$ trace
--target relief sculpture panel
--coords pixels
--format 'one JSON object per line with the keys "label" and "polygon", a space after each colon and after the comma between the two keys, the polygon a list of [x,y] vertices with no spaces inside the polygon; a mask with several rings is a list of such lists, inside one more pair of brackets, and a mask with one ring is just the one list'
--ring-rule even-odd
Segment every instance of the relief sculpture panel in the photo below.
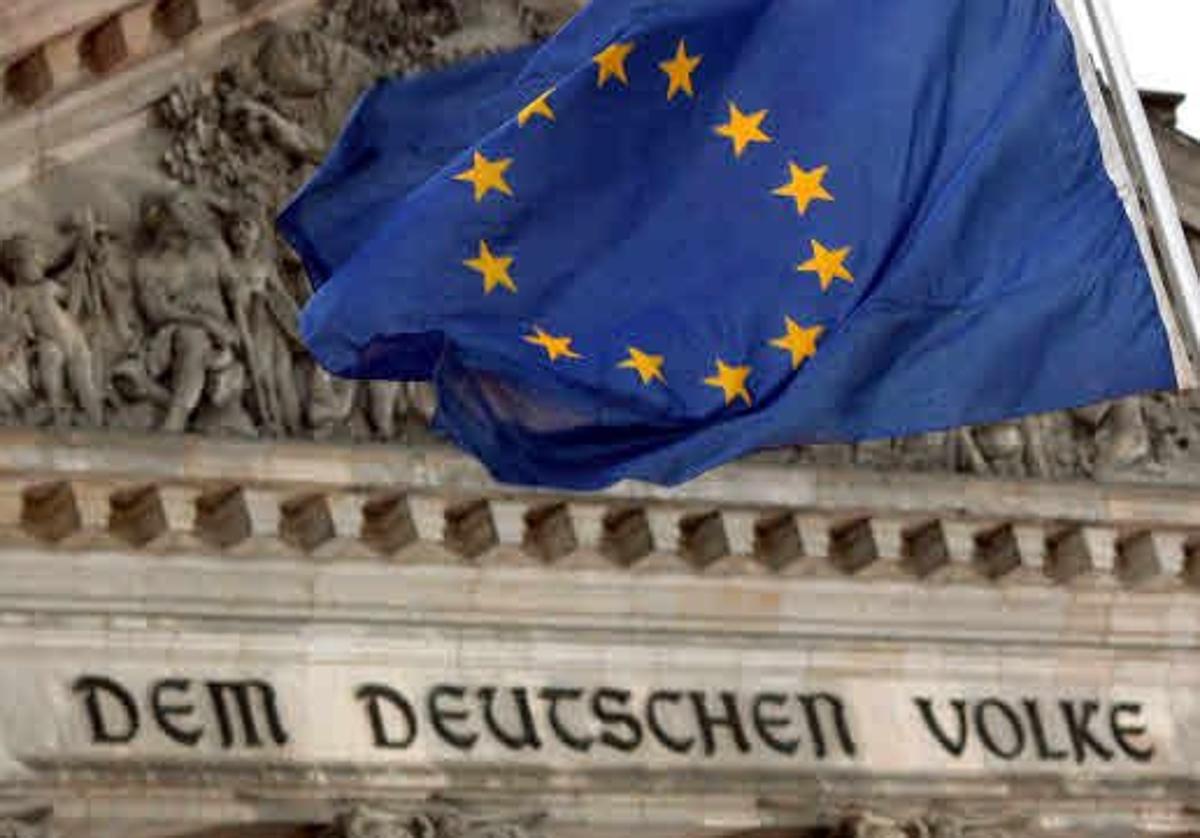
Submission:
{"label": "relief sculpture panel", "polygon": [[[435,400],[425,385],[337,381],[312,363],[299,338],[296,320],[309,290],[299,261],[274,233],[273,216],[318,164],[357,96],[378,77],[436,67],[484,52],[506,49],[553,32],[579,6],[576,0],[332,0],[297,23],[269,26],[233,63],[211,77],[182,84],[158,102],[152,131],[163,141],[158,163],[170,187],[141,194],[133,219],[118,223],[82,206],[52,228],[0,229],[0,423],[63,428],[110,427],[133,431],[408,442],[426,441]],[[981,428],[854,445],[793,448],[765,452],[756,458],[770,462],[982,473],[1010,477],[1111,477],[1176,481],[1200,479],[1200,399],[1186,395],[1152,396]]]}

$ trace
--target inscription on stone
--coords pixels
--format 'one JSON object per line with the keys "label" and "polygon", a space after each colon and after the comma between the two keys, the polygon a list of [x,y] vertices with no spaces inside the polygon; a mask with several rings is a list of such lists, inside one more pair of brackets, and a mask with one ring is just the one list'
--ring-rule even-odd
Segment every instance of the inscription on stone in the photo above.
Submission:
{"label": "inscription on stone", "polygon": [[[340,699],[347,703],[337,718],[359,719],[369,749],[376,754],[426,754],[432,746],[468,758],[475,753],[537,754],[550,751],[584,760],[599,757],[636,760],[644,754],[706,760],[758,755],[804,763],[870,763],[872,742],[885,746],[902,733],[935,763],[977,762],[980,756],[1005,762],[1075,765],[1152,763],[1158,754],[1148,732],[1147,709],[1142,702],[1081,697],[1004,697],[897,693],[899,720],[908,730],[895,731],[893,722],[858,711],[850,697],[835,690],[767,691],[659,688],[641,691],[622,685],[585,686],[576,684],[510,686],[441,682],[415,689],[375,679],[357,684]],[[107,675],[85,674],[70,685],[93,747],[136,745],[155,730],[174,746],[248,752],[286,748],[295,739],[288,720],[322,718],[312,707],[291,707],[290,703],[316,704],[329,699],[286,693],[265,679],[167,677],[149,681],[140,689]]]}
{"label": "inscription on stone", "polygon": [[[117,681],[103,676],[85,675],[75,680],[72,689],[82,700],[93,744],[102,745],[128,744],[136,740],[143,728],[143,719],[150,718],[162,733],[175,743],[187,747],[195,747],[205,740],[215,741],[223,749],[287,745],[289,738],[282,721],[274,687],[263,680],[195,680],[184,678],[168,678],[152,682],[145,705],[141,705],[133,692]],[[205,703],[216,723],[214,730],[199,720],[201,703]]]}

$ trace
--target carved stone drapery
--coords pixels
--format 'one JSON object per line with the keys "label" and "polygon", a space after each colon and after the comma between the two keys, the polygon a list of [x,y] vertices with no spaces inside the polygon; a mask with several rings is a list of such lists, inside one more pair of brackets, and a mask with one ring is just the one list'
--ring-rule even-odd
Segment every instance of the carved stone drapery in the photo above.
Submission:
{"label": "carved stone drapery", "polygon": [[435,799],[406,813],[368,806],[356,806],[338,815],[333,824],[322,834],[321,838],[540,838],[542,832],[537,828],[545,818],[544,812],[502,812],[451,801]]}

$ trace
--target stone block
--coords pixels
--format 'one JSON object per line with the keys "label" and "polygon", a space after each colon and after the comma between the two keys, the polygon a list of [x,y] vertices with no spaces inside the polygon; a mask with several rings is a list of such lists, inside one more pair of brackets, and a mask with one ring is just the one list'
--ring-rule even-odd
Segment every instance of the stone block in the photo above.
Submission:
{"label": "stone block", "polygon": [[1116,574],[1123,584],[1135,586],[1160,576],[1177,577],[1183,569],[1184,534],[1180,533],[1148,531],[1140,531],[1121,539],[1117,546]]}
{"label": "stone block", "polygon": [[861,570],[878,560],[882,555],[879,544],[877,543],[870,519],[858,519],[834,528],[830,533],[829,553],[831,561],[844,572],[852,574]]}
{"label": "stone block", "polygon": [[477,500],[453,505],[445,510],[445,542],[448,549],[468,559],[476,558],[498,544],[498,535],[488,502],[484,500]]}
{"label": "stone block", "polygon": [[207,492],[199,496],[196,501],[196,531],[201,540],[215,549],[227,549],[249,538],[253,532],[253,526],[244,494],[239,487],[226,487]]}
{"label": "stone block", "polygon": [[201,23],[200,9],[197,0],[159,0],[154,9],[153,16],[154,27],[168,38],[172,40],[179,40],[197,29]]}
{"label": "stone block", "polygon": [[408,546],[417,540],[417,534],[407,502],[403,495],[389,493],[370,497],[362,507],[362,516],[361,539],[371,550],[384,555],[391,555]]}
{"label": "stone block", "polygon": [[702,569],[730,553],[729,544],[720,513],[715,511],[684,516],[679,522],[680,539],[679,550],[685,560],[695,568]]}
{"label": "stone block", "polygon": [[907,571],[918,577],[926,577],[952,560],[951,551],[942,522],[935,520],[917,526],[904,533],[903,554],[902,563]]}
{"label": "stone block", "polygon": [[126,36],[123,18],[119,15],[114,15],[86,32],[79,42],[80,58],[84,65],[93,73],[100,75],[108,73],[130,58],[131,52]]}
{"label": "stone block", "polygon": [[525,526],[524,546],[527,551],[544,561],[554,561],[573,553],[578,546],[572,518],[565,503],[557,503],[546,505],[536,506],[526,511],[524,516]]}
{"label": "stone block", "polygon": [[168,531],[168,521],[162,498],[156,486],[148,485],[114,491],[109,499],[110,506],[109,529],[114,536],[133,546],[144,546]]}
{"label": "stone block", "polygon": [[1116,544],[1115,532],[1106,528],[1089,526],[1073,526],[1066,529],[1049,539],[1047,570],[1050,577],[1062,585],[1086,574],[1110,578],[1115,566]]}
{"label": "stone block", "polygon": [[50,62],[45,49],[40,47],[10,64],[5,71],[4,87],[7,95],[20,104],[28,106],[49,94],[56,85]]}
{"label": "stone block", "polygon": [[799,558],[803,552],[800,534],[794,515],[787,513],[778,513],[758,519],[755,526],[755,544],[754,551],[768,568],[777,571]]}
{"label": "stone block", "polygon": [[336,530],[327,498],[320,494],[305,494],[284,500],[280,506],[279,536],[284,543],[304,552],[311,552],[336,536]]}
{"label": "stone block", "polygon": [[21,519],[21,527],[32,536],[46,542],[58,542],[79,531],[82,527],[82,519],[77,498],[70,484],[65,481],[27,487],[23,493]]}
{"label": "stone block", "polygon": [[645,510],[638,507],[619,507],[608,512],[604,519],[604,535],[602,541],[602,552],[619,565],[628,566],[649,554],[655,547],[655,539]]}

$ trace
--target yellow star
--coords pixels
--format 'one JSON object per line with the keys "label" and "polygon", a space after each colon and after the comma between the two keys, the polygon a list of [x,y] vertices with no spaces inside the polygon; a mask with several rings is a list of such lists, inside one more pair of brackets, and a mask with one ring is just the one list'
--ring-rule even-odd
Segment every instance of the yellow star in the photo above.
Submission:
{"label": "yellow star", "polygon": [[822,291],[827,291],[835,279],[839,278],[852,283],[854,278],[849,270],[844,266],[844,261],[851,252],[851,248],[847,247],[835,250],[828,249],[816,240],[811,240],[813,255],[811,259],[797,266],[797,270],[801,272],[813,272],[818,274]]}
{"label": "yellow star", "polygon": [[702,56],[688,56],[684,40],[680,39],[674,59],[660,62],[659,67],[668,77],[669,83],[667,94],[667,101],[672,100],[676,93],[682,90],[690,97],[694,97],[694,91],[691,78],[691,74],[701,62]]}
{"label": "yellow star", "polygon": [[480,203],[490,190],[497,190],[508,196],[513,196],[513,191],[504,178],[504,173],[512,164],[512,158],[490,160],[476,150],[473,156],[473,166],[460,174],[454,176],[455,180],[473,183],[475,201]]}
{"label": "yellow star", "polygon": [[807,328],[801,326],[789,317],[785,317],[786,325],[786,334],[770,341],[771,345],[791,353],[792,369],[797,369],[809,358],[815,356],[817,349],[817,343],[824,331],[824,327],[818,326]]}
{"label": "yellow star", "polygon": [[751,142],[768,143],[773,139],[762,131],[760,125],[769,112],[764,109],[748,115],[742,113],[734,103],[729,102],[729,122],[718,126],[714,129],[717,134],[732,139],[735,156],[740,157]]}
{"label": "yellow star", "polygon": [[790,197],[795,199],[797,210],[800,215],[804,215],[813,200],[833,201],[834,197],[825,189],[822,182],[828,170],[828,166],[823,166],[807,171],[793,163],[789,163],[791,181],[773,190],[772,194],[783,197]]}
{"label": "yellow star", "polygon": [[628,87],[628,80],[624,62],[634,48],[634,42],[625,43],[615,43],[607,47],[593,57],[593,61],[598,67],[598,75],[597,88],[603,88],[608,79],[614,77]]}
{"label": "yellow star", "polygon": [[717,372],[714,376],[704,379],[705,384],[723,391],[726,405],[730,404],[737,398],[741,397],[748,406],[752,404],[751,396],[746,386],[746,382],[751,372],[751,366],[728,366],[719,358],[716,362]]}
{"label": "yellow star", "polygon": [[514,260],[511,256],[496,256],[490,250],[486,241],[481,240],[479,244],[479,257],[465,260],[463,264],[480,273],[483,278],[485,294],[489,294],[498,286],[502,286],[514,294],[518,288],[508,272]]}
{"label": "yellow star", "polygon": [[653,379],[665,384],[666,380],[662,372],[662,368],[664,361],[664,356],[647,354],[634,347],[630,346],[628,350],[630,358],[618,364],[618,368],[635,370],[639,375],[643,384],[648,385]]}
{"label": "yellow star", "polygon": [[546,352],[550,361],[554,361],[561,357],[577,359],[584,357],[572,349],[570,345],[573,339],[567,336],[553,336],[545,332],[540,327],[534,326],[534,333],[523,338],[525,342],[542,347]]}
{"label": "yellow star", "polygon": [[540,116],[550,121],[555,121],[555,115],[548,101],[549,96],[556,90],[551,87],[518,112],[518,127],[523,127],[535,116]]}

